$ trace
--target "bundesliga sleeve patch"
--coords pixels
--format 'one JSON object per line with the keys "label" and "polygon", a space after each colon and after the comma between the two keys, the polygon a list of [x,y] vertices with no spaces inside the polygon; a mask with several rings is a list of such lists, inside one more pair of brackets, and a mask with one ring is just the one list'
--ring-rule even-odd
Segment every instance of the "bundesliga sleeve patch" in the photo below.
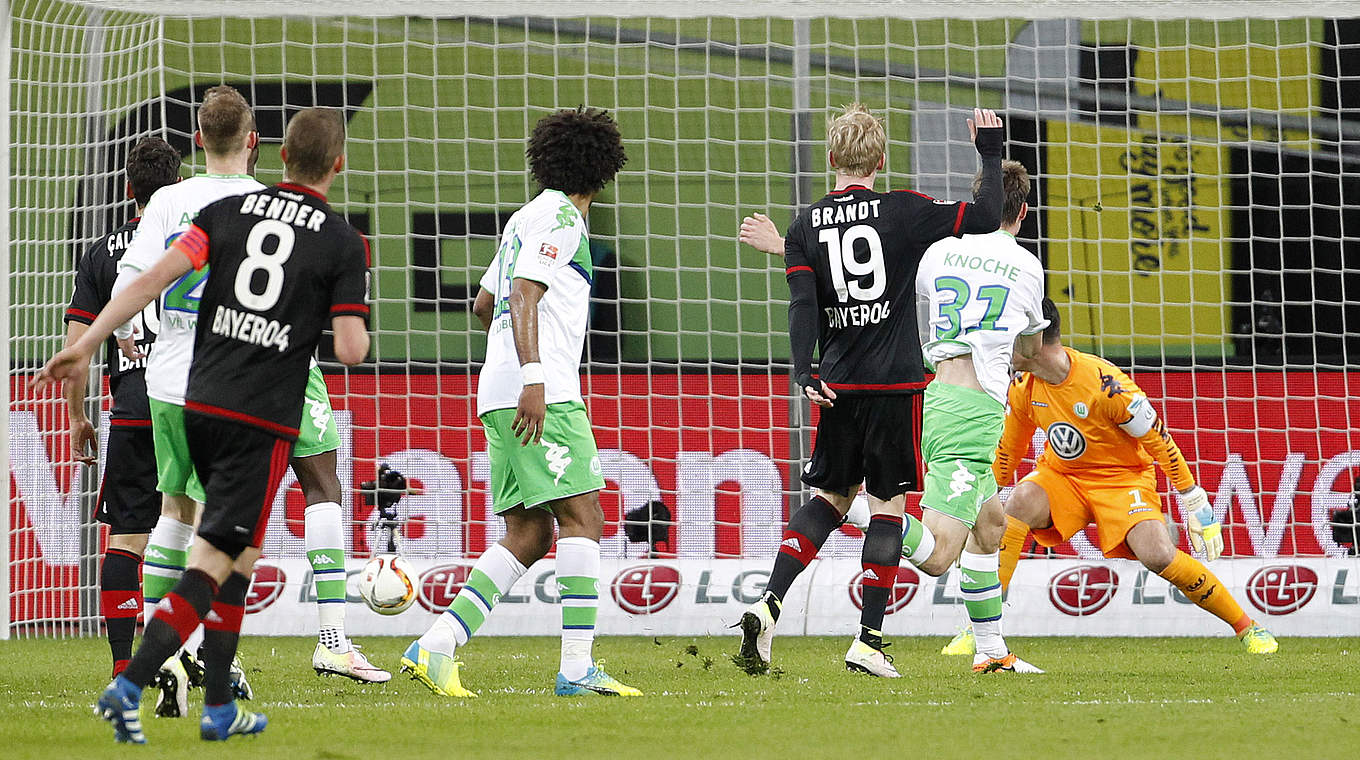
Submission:
{"label": "bundesliga sleeve patch", "polygon": [[541,244],[538,253],[539,263],[543,265],[550,265],[556,262],[557,257],[559,253],[559,248],[549,243],[545,242]]}

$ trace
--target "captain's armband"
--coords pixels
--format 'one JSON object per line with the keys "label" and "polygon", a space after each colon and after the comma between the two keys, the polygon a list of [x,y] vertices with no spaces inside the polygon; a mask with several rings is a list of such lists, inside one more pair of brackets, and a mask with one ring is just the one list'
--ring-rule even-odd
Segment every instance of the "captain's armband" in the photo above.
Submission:
{"label": "captain's armband", "polygon": [[1130,417],[1127,421],[1120,423],[1119,427],[1134,438],[1140,438],[1151,430],[1157,421],[1157,413],[1148,399],[1140,394],[1133,397],[1127,407],[1127,411]]}

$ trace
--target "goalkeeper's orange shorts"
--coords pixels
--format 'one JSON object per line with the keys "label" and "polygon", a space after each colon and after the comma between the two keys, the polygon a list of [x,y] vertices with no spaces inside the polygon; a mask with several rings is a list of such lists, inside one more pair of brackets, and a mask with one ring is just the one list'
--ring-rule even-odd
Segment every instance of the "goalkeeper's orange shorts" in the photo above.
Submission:
{"label": "goalkeeper's orange shorts", "polygon": [[1041,465],[1022,480],[1040,486],[1049,498],[1052,527],[1033,531],[1036,541],[1046,547],[1062,543],[1093,522],[1096,527],[1098,545],[1105,557],[1135,559],[1125,540],[1130,529],[1139,522],[1147,520],[1163,520],[1155,473],[1151,466],[1142,472],[1125,469],[1093,470],[1079,474],[1061,473]]}

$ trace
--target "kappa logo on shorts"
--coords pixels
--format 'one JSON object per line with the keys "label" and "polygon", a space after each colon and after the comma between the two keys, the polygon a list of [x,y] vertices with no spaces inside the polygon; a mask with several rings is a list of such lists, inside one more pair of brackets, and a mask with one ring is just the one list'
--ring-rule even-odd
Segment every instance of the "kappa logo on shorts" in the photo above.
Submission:
{"label": "kappa logo on shorts", "polygon": [[958,497],[963,495],[973,489],[972,483],[977,479],[967,468],[962,460],[956,460],[957,469],[952,474],[950,487],[951,493],[947,500],[951,501]]}
{"label": "kappa logo on shorts", "polygon": [[543,444],[546,449],[545,456],[549,470],[555,474],[554,485],[557,485],[573,461],[569,455],[570,449],[563,445],[556,444],[544,439]]}
{"label": "kappa logo on shorts", "polygon": [[1081,432],[1074,426],[1065,422],[1057,422],[1048,427],[1048,443],[1051,450],[1060,458],[1066,460],[1072,460],[1081,456],[1087,448],[1087,443]]}
{"label": "kappa logo on shorts", "polygon": [[319,434],[323,434],[327,429],[331,416],[331,412],[328,400],[310,399],[304,398],[304,401],[310,408],[309,412],[312,422]]}

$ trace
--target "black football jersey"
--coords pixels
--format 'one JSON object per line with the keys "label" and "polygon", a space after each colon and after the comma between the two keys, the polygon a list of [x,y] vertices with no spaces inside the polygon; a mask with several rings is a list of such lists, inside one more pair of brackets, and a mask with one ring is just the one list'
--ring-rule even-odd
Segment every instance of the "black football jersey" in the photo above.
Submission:
{"label": "black football jersey", "polygon": [[[134,218],[88,249],[77,264],[75,286],[63,321],[90,325],[111,299],[113,286],[118,276],[118,263],[126,250],[139,221]],[[154,342],[158,325],[158,303],[154,301],[144,311],[132,320],[134,331],[133,338],[144,356],[137,360],[130,360],[119,350],[115,339],[110,337],[106,343],[106,357],[112,401],[111,419],[143,422],[150,419],[145,380],[145,358]]]}
{"label": "black football jersey", "polygon": [[368,319],[367,291],[368,251],[366,242],[321,196],[304,187],[286,183],[244,195],[226,198],[203,208],[192,227],[174,244],[199,267],[210,265],[211,273],[203,290],[186,398],[186,409],[254,425],[287,439],[296,439],[310,363],[321,334],[334,316],[353,315]]}
{"label": "black football jersey", "polygon": [[799,215],[786,234],[786,273],[792,290],[798,287],[795,278],[815,275],[819,333],[820,379],[838,393],[906,393],[924,387],[923,363],[916,323],[915,282],[919,262],[929,245],[944,237],[995,230],[998,224],[970,202],[943,202],[909,189],[882,193],[860,186],[852,186],[818,200]]}

